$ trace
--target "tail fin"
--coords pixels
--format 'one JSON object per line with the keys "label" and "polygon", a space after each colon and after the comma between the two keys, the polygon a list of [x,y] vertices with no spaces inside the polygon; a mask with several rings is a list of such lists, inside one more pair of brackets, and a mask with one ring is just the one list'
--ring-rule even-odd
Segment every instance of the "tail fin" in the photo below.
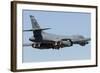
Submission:
{"label": "tail fin", "polygon": [[30,15],[30,17],[32,25],[32,29],[40,29],[40,27],[34,16]]}
{"label": "tail fin", "polygon": [[34,16],[30,15],[31,22],[32,26],[32,29],[26,30],[23,31],[34,31],[39,30],[39,31],[51,29],[52,28],[40,28],[40,27]]}
{"label": "tail fin", "polygon": [[42,34],[42,30],[46,30],[51,28],[45,28],[41,29],[39,25],[34,16],[30,15],[30,17],[32,25],[32,29],[26,30],[23,31],[32,31],[35,39],[35,41],[41,41],[43,39]]}

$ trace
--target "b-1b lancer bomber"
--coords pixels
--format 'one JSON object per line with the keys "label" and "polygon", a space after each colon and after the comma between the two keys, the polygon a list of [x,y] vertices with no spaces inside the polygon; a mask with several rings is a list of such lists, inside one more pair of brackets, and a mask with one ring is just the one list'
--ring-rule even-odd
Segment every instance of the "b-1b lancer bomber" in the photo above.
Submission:
{"label": "b-1b lancer bomber", "polygon": [[70,47],[74,45],[74,44],[78,44],[82,46],[84,46],[89,43],[90,39],[91,38],[86,38],[80,35],[66,36],[58,35],[45,32],[44,30],[47,30],[51,28],[42,28],[44,29],[40,28],[40,27],[37,21],[34,16],[30,15],[30,19],[32,24],[32,29],[27,30],[23,30],[24,32],[31,31],[33,32],[33,36],[29,38],[29,41],[33,42],[28,44],[28,43],[25,44],[24,42],[23,46],[32,46],[33,48],[42,49],[58,49],[66,47]]}

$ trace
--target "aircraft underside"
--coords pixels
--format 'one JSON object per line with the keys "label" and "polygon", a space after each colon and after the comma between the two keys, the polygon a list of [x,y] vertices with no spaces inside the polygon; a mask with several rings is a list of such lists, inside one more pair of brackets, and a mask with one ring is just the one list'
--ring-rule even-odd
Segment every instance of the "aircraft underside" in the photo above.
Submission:
{"label": "aircraft underside", "polygon": [[68,39],[67,41],[66,39],[66,42],[61,41],[53,42],[55,41],[50,42],[52,41],[45,42],[41,41],[43,42],[39,42],[32,44],[33,49],[34,48],[43,49],[52,49],[50,48],[55,49],[57,49],[65,47],[69,47],[73,45],[72,41]]}
{"label": "aircraft underside", "polygon": [[35,43],[37,44],[32,44],[33,49],[34,48],[43,49],[51,49],[49,48],[56,49],[62,48],[66,45],[58,44],[56,45],[52,43]]}

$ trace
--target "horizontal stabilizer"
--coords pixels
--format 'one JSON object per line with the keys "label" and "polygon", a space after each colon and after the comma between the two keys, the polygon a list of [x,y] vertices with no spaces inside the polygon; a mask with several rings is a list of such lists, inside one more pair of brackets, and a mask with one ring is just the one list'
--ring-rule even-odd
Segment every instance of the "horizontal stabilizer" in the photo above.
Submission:
{"label": "horizontal stabilizer", "polygon": [[42,28],[38,29],[34,29],[24,30],[22,31],[34,31],[41,30],[39,31],[51,29],[52,28],[45,28],[41,29]]}

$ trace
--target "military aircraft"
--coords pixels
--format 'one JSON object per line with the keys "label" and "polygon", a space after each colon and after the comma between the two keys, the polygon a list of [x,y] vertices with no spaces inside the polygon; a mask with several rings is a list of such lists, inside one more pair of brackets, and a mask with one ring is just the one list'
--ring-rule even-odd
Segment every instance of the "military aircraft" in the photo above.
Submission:
{"label": "military aircraft", "polygon": [[28,43],[25,44],[24,42],[23,46],[32,46],[33,48],[42,49],[60,49],[60,48],[73,46],[73,44],[78,44],[82,46],[84,46],[89,43],[90,39],[91,38],[86,38],[80,35],[65,36],[58,35],[45,32],[43,31],[46,30],[51,29],[49,28],[40,28],[40,27],[37,21],[34,16],[30,15],[30,19],[32,24],[32,29],[27,30],[23,30],[24,32],[28,31],[32,31],[33,32],[33,36],[29,38],[29,41],[33,42],[28,44]]}

